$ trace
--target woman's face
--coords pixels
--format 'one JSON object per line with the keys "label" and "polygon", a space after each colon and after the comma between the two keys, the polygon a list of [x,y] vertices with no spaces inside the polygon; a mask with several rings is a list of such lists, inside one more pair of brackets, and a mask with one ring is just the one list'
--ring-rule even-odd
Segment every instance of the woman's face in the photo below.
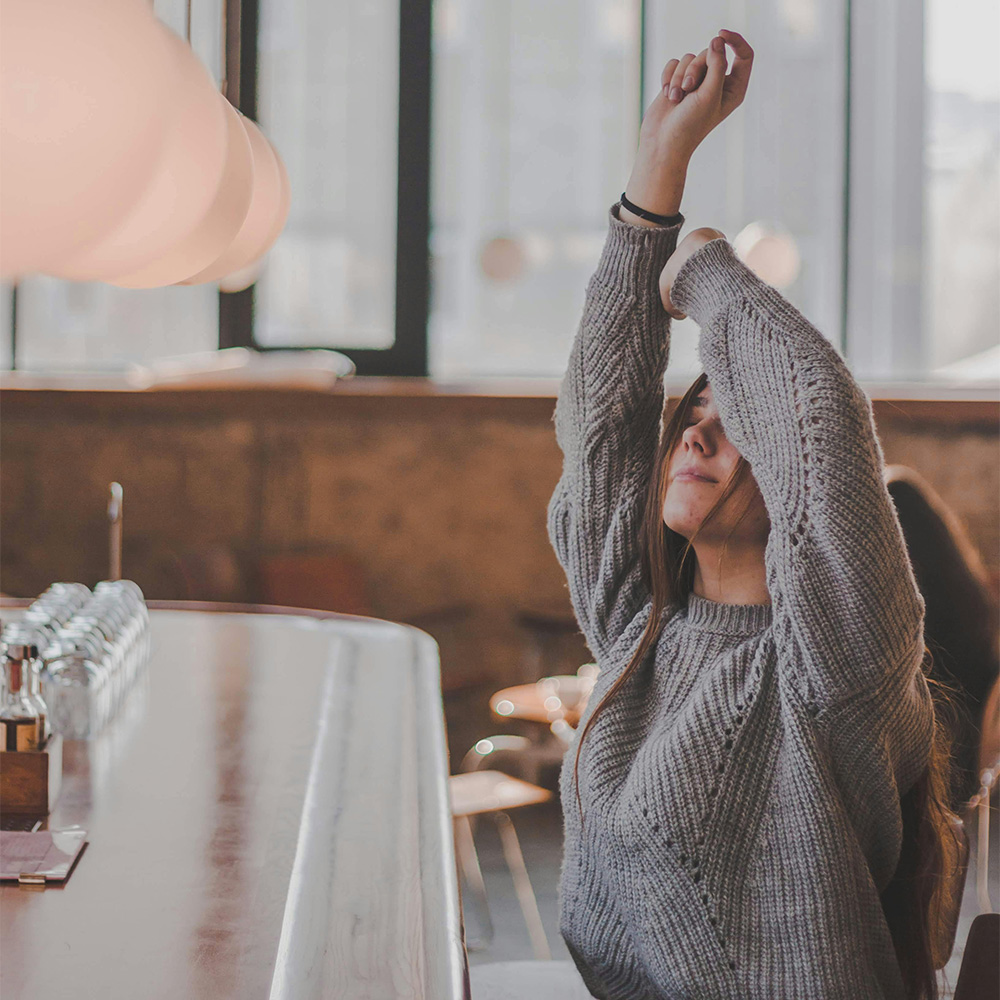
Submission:
{"label": "woman's face", "polygon": [[[740,453],[725,435],[709,384],[692,401],[683,432],[669,460],[667,493],[663,509],[663,520],[668,527],[686,538],[690,538],[708,513],[740,459]],[[740,544],[765,545],[770,525],[763,499],[752,475],[729,496],[721,509],[698,535],[699,541],[721,541],[728,536],[749,498],[751,506],[729,539],[730,546]]]}

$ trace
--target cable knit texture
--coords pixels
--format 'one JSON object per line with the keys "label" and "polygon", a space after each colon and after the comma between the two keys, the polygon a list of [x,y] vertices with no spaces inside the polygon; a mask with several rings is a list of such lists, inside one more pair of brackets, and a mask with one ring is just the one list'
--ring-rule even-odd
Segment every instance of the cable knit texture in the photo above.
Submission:
{"label": "cable knit texture", "polygon": [[[584,821],[579,820],[573,775],[577,736],[565,758],[560,778],[566,843],[559,890],[561,933],[592,995],[610,1000],[882,1000],[902,1000],[902,981],[878,895],[896,869],[902,832],[899,798],[927,765],[934,711],[922,668],[924,607],[882,473],[884,459],[869,400],[831,344],[785,299],[741,262],[726,239],[715,239],[692,253],[677,273],[671,297],[701,328],[699,351],[727,437],[750,464],[772,522],[765,557],[770,604],[734,606],[695,596],[663,610],[666,623],[657,646],[598,717],[585,740],[578,770]],[[652,229],[622,222],[614,204],[601,260],[586,289],[584,310],[554,414],[565,465],[548,510],[549,537],[564,569],[577,619],[601,670],[578,732],[634,652],[653,607],[640,575],[639,530],[659,432],[671,322],[659,299],[658,279],[684,224]]]}

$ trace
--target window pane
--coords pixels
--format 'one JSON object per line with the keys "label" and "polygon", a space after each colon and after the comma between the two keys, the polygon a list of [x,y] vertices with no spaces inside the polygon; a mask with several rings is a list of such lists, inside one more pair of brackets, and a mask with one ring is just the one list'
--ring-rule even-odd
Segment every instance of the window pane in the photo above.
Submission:
{"label": "window pane", "polygon": [[1,282],[0,287],[0,369],[5,370],[10,369],[12,365],[11,349],[12,343],[12,334],[13,286],[8,282]]}
{"label": "window pane", "polygon": [[639,0],[557,0],[540,4],[531,0],[435,0],[433,15],[433,40],[430,370],[436,376],[487,375],[557,376],[563,373],[582,307],[585,285],[597,262],[607,231],[607,210],[624,189],[639,132]]}
{"label": "window pane", "polygon": [[18,286],[17,309],[18,368],[56,370],[121,368],[132,362],[140,362],[171,355],[212,350],[218,348],[218,287],[213,285],[136,290],[116,288],[102,283],[77,283],[41,276],[22,280]]}
{"label": "window pane", "polygon": [[997,380],[1000,376],[1000,174],[1000,65],[992,54],[980,59],[970,41],[1000,38],[1000,8],[994,0],[967,0],[962,4],[928,0],[925,15],[925,48],[927,93],[925,146],[927,235],[924,245],[924,306],[928,329],[928,364],[935,376]]}
{"label": "window pane", "polygon": [[399,21],[398,0],[356,3],[339,0],[260,0],[258,105],[260,124],[282,154],[290,176],[292,203],[286,229],[270,252],[255,292],[255,337],[262,346],[391,347],[395,336],[395,290]]}
{"label": "window pane", "polygon": [[[702,51],[721,26],[731,26],[745,37],[756,53],[747,98],[725,121],[707,136],[691,160],[682,205],[687,222],[681,235],[705,226],[720,229],[750,266],[802,312],[840,350],[843,273],[842,256],[844,199],[845,61],[844,15],[842,3],[783,3],[746,5],[733,25],[731,5],[718,0],[697,4],[658,1],[647,5],[646,92],[651,101],[667,60]],[[669,376],[692,380],[701,370],[698,354],[699,326],[691,318],[673,322]],[[734,52],[726,48],[731,72]]]}

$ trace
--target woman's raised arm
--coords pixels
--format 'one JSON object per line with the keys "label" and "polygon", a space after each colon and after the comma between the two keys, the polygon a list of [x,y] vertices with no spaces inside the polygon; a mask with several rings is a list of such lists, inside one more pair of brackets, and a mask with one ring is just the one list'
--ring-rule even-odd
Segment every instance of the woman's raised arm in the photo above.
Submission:
{"label": "woman's raised arm", "polygon": [[822,706],[869,693],[884,683],[910,683],[922,656],[924,603],[917,587],[897,515],[883,478],[884,460],[869,399],[831,343],[793,305],[742,262],[726,239],[711,239],[683,261],[669,290],[669,300],[701,326],[699,353],[728,438],[750,464],[772,523],[766,551],[767,584],[774,605],[777,636],[801,651],[803,677],[816,704]]}
{"label": "woman's raised arm", "polygon": [[[566,575],[576,616],[595,658],[603,657],[647,604],[640,568],[639,536],[646,490],[652,472],[664,399],[663,378],[668,361],[670,320],[660,301],[659,275],[674,250],[684,220],[678,211],[690,157],[701,140],[738,102],[746,84],[732,83],[729,109],[723,113],[723,94],[727,84],[725,51],[709,46],[699,57],[689,53],[667,63],[662,76],[663,87],[644,116],[635,165],[625,193],[629,201],[647,211],[677,218],[673,225],[652,225],[615,204],[609,214],[609,233],[597,268],[587,286],[583,312],[555,409],[555,435],[564,455],[563,471],[547,509],[549,537]],[[671,88],[689,75],[701,86],[678,101],[670,97]]]}
{"label": "woman's raised arm", "polygon": [[548,531],[555,553],[565,572],[575,614],[593,655],[600,661],[647,602],[641,581],[639,539],[646,487],[652,472],[664,399],[663,378],[668,359],[670,318],[659,303],[658,274],[674,249],[683,218],[674,225],[653,230],[619,220],[617,204],[609,212],[609,232],[598,267],[587,286],[583,313],[555,408],[555,436],[564,456],[562,473],[548,506]]}

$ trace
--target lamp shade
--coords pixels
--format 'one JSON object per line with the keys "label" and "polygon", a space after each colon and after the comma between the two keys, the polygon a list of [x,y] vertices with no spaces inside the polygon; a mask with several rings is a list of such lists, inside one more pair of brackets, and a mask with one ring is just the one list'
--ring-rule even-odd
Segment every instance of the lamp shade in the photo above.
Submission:
{"label": "lamp shade", "polygon": [[235,271],[242,269],[262,255],[268,248],[267,241],[281,206],[282,194],[281,176],[275,152],[266,137],[252,120],[242,117],[249,138],[254,162],[254,189],[249,211],[237,236],[221,255],[205,269],[181,283],[194,284],[216,281]]}
{"label": "lamp shade", "polygon": [[762,279],[780,289],[789,287],[796,279],[801,268],[801,258],[795,238],[784,226],[767,220],[757,220],[748,224],[738,233],[733,242],[734,248],[745,264]]}
{"label": "lamp shade", "polygon": [[265,239],[263,251],[255,260],[238,270],[229,273],[219,281],[220,290],[229,293],[242,291],[257,281],[263,269],[263,258],[274,244],[283,230],[289,214],[291,199],[291,192],[288,174],[281,156],[272,145],[279,173],[280,183],[280,198],[277,214]]}
{"label": "lamp shade", "polygon": [[0,276],[13,277],[49,268],[115,228],[141,196],[163,147],[165,124],[173,113],[170,95],[176,84],[176,63],[148,3],[141,0],[4,0],[0,7]]}
{"label": "lamp shade", "polygon": [[226,276],[219,281],[219,288],[221,292],[232,293],[243,291],[256,283],[263,271],[264,265],[264,256],[247,266]]}
{"label": "lamp shade", "polygon": [[272,145],[275,155],[280,177],[280,189],[281,193],[277,215],[273,221],[272,227],[265,240],[265,252],[270,249],[283,231],[289,215],[291,200],[291,189],[287,170],[279,152]]}
{"label": "lamp shade", "polygon": [[179,283],[203,270],[219,257],[237,236],[249,211],[254,190],[254,166],[250,140],[239,113],[221,94],[215,92],[214,99],[221,103],[225,114],[228,137],[225,166],[222,177],[209,208],[191,233],[150,264],[126,274],[107,279],[110,284],[131,288],[150,288]]}
{"label": "lamp shade", "polygon": [[169,98],[171,114],[165,143],[140,199],[114,230],[59,267],[47,269],[53,276],[80,281],[105,280],[149,266],[191,236],[207,215],[218,194],[227,163],[229,125],[212,78],[187,43],[159,22],[157,24],[175,57],[177,85]]}

